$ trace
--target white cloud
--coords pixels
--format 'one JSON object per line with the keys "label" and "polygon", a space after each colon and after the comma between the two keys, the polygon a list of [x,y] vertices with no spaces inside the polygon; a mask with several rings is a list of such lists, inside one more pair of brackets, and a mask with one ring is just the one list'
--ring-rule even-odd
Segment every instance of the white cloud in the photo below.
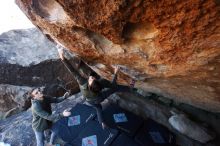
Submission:
{"label": "white cloud", "polygon": [[14,29],[22,29],[34,27],[34,26],[21,10],[19,8],[15,3],[14,0],[0,0],[0,34],[7,31]]}

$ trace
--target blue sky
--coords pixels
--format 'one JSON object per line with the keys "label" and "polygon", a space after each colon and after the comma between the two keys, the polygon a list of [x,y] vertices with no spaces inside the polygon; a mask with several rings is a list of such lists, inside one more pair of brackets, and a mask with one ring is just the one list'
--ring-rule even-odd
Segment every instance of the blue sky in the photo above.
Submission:
{"label": "blue sky", "polygon": [[0,0],[0,34],[7,31],[14,29],[22,29],[34,27],[32,23],[29,20],[14,2],[16,0]]}

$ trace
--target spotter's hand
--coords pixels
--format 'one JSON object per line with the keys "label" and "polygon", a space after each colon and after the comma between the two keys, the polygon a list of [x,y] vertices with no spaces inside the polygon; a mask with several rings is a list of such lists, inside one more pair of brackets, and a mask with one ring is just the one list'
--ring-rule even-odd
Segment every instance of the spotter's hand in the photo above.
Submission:
{"label": "spotter's hand", "polygon": [[64,110],[63,112],[63,116],[66,117],[70,116],[71,114],[72,113],[67,110]]}

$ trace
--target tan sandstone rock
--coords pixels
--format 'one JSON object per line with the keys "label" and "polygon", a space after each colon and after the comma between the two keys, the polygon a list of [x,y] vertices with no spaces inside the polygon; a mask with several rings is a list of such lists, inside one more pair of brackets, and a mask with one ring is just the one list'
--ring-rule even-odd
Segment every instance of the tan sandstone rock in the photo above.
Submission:
{"label": "tan sandstone rock", "polygon": [[119,82],[122,84],[128,84],[132,78],[137,80],[136,87],[163,95],[176,101],[186,103],[213,112],[220,112],[220,35],[219,2],[215,0],[182,0],[178,1],[174,0],[163,0],[159,1],[147,0],[137,0],[133,1],[117,0],[76,0],[72,1],[64,0],[16,0],[16,3],[33,23],[35,25],[40,28],[45,35],[68,49],[79,56],[94,70],[100,75],[110,80],[113,72],[112,65],[120,65],[122,70],[119,76]]}

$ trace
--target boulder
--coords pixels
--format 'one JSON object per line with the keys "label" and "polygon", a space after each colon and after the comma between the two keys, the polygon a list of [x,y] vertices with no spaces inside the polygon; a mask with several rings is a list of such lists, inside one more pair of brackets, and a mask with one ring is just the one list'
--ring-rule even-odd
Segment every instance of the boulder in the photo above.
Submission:
{"label": "boulder", "polygon": [[29,29],[17,30],[12,30],[4,33],[0,35],[0,84],[8,84],[24,86],[43,86],[49,84],[57,83],[57,79],[58,77],[66,82],[72,80],[74,81],[70,75],[66,73],[66,69],[59,59],[56,45],[48,40],[37,28],[33,28]]}
{"label": "boulder", "polygon": [[136,79],[136,87],[168,97],[176,102],[189,104],[202,109],[213,112],[220,112],[220,89],[220,78],[219,74],[220,56],[220,38],[219,34],[220,28],[219,23],[219,2],[215,0],[208,0],[204,1],[198,0],[180,0],[182,1],[170,0],[155,1],[145,0],[127,1],[123,0],[115,1],[98,0],[100,1],[82,0],[75,1],[55,0],[17,0],[16,3],[32,22],[35,26],[39,27],[44,34],[52,40],[63,46],[80,57],[96,72],[103,77],[110,80],[113,73],[113,66],[118,64],[121,68],[121,72],[119,75],[119,83],[126,85],[130,83],[132,79]]}
{"label": "boulder", "polygon": [[175,114],[169,118],[169,122],[172,126],[175,129],[179,132],[189,137],[202,143],[207,143],[209,141],[214,139],[215,138],[215,134],[203,126],[199,124],[194,122],[188,118],[183,114]]}
{"label": "boulder", "polygon": [[24,110],[29,108],[31,105],[30,99],[27,95],[27,91],[28,92],[32,89],[31,87],[23,86],[17,86],[2,84],[0,84],[0,110],[1,112],[6,113],[10,111],[11,109],[19,107],[23,108]]}
{"label": "boulder", "polygon": [[25,67],[38,64],[44,61],[48,60],[52,60],[59,59],[58,56],[56,46],[51,42],[36,28],[32,28],[28,29],[16,30],[11,30],[0,35],[0,48],[1,64],[3,63],[16,64]]}
{"label": "boulder", "polygon": [[0,121],[0,141],[13,145],[26,146],[32,146],[36,145],[34,132],[33,132],[31,123],[32,119],[32,117],[31,110],[27,110],[29,111],[22,112],[14,116],[7,118],[7,120],[4,120]]}
{"label": "boulder", "polygon": [[[17,30],[13,30],[4,33],[0,35],[0,100],[0,117],[5,118],[25,110],[30,107],[30,98],[26,96],[26,93],[35,87],[44,86],[48,89],[53,85],[57,85],[65,86],[66,89],[72,91],[72,93],[77,93],[79,90],[78,86],[76,82],[68,72],[65,67],[59,59],[57,52],[57,48],[55,44],[51,42],[36,28],[30,28],[32,29]],[[45,93],[53,96],[60,96],[66,91],[61,91],[61,89],[56,89],[54,87],[52,92],[50,89],[50,93]],[[45,92],[49,92],[47,89]]]}
{"label": "boulder", "polygon": [[[158,123],[163,125],[167,127],[171,131],[175,134],[176,140],[176,144],[182,146],[201,146],[205,145],[210,146],[216,146],[220,144],[219,137],[219,132],[215,129],[219,129],[219,124],[220,118],[218,114],[212,115],[207,116],[207,114],[212,114],[196,108],[192,106],[191,110],[196,112],[197,116],[189,113],[185,113],[182,108],[177,105],[168,106],[167,104],[161,104],[161,101],[153,97],[146,97],[125,93],[118,93],[113,95],[108,98],[109,102],[117,103],[121,107],[127,110],[145,118],[147,120],[148,118],[152,119]],[[174,111],[179,114],[173,115]],[[194,117],[190,119],[188,117]],[[213,119],[209,121],[209,119]],[[200,124],[205,123],[207,124]],[[204,120],[207,119],[207,121]]]}

